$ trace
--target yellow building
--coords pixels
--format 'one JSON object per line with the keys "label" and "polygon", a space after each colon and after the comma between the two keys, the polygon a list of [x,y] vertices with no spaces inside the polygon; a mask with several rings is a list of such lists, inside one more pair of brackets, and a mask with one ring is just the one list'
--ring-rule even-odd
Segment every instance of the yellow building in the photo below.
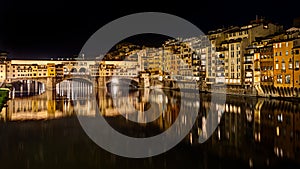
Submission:
{"label": "yellow building", "polygon": [[47,77],[55,77],[56,76],[56,72],[55,63],[48,63],[47,66]]}

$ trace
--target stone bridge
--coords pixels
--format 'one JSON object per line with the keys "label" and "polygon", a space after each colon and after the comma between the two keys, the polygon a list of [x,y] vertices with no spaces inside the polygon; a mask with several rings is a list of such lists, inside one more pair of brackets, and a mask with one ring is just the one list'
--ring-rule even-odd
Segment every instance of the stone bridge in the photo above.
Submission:
{"label": "stone bridge", "polygon": [[136,87],[139,85],[139,79],[138,77],[112,76],[100,76],[94,77],[89,75],[89,74],[82,73],[80,74],[71,74],[65,75],[62,77],[28,77],[14,78],[8,79],[9,83],[14,83],[22,81],[32,81],[39,82],[45,84],[46,88],[47,89],[54,90],[56,87],[56,85],[65,80],[69,80],[84,81],[88,83],[90,83],[94,86],[101,86],[105,87],[116,79],[124,83],[132,85]]}

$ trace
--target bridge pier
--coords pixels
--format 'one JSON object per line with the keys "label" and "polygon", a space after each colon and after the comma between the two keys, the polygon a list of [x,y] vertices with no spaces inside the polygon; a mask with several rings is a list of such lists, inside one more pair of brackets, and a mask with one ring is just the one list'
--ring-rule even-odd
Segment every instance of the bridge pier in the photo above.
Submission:
{"label": "bridge pier", "polygon": [[48,90],[46,91],[47,101],[47,113],[48,117],[54,117],[56,109],[56,107],[55,94],[56,94],[54,90]]}
{"label": "bridge pier", "polygon": [[106,87],[106,77],[105,76],[101,76],[97,78],[96,83],[98,83],[94,86],[101,87]]}
{"label": "bridge pier", "polygon": [[49,90],[55,90],[56,86],[56,78],[48,77],[47,80],[46,85],[46,89]]}

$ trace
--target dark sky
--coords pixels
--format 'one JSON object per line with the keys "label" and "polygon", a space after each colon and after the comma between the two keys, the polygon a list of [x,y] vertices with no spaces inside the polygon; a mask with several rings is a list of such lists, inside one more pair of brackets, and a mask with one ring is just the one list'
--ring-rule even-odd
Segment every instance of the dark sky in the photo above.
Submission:
{"label": "dark sky", "polygon": [[256,15],[263,16],[270,20],[284,25],[288,27],[292,24],[293,18],[300,16],[299,10],[295,2],[287,0],[281,3],[270,1],[255,0],[249,1],[236,0],[232,1],[221,1],[205,0],[179,1],[175,0],[171,1],[157,0],[124,1],[119,2],[114,0],[96,1],[96,2],[85,0],[79,2],[73,1],[51,0],[0,0],[0,49],[8,51],[12,57],[25,58],[52,57],[66,57],[78,54],[81,48],[91,35],[100,28],[107,23],[125,15],[140,12],[163,12],[173,14],[188,20],[200,28],[202,31],[207,32],[208,30],[230,25],[237,25],[246,24],[251,20],[255,19]]}

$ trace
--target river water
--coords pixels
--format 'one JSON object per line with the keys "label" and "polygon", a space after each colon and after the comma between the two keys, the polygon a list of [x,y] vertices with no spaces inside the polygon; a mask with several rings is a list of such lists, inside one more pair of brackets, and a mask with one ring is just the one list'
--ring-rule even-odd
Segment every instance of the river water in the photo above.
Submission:
{"label": "river water", "polygon": [[[155,89],[142,89],[120,93],[122,87],[109,89],[94,88],[90,83],[71,81],[64,81],[58,85],[54,91],[45,90],[44,86],[40,84],[16,84],[12,99],[7,102],[7,106],[2,108],[0,116],[0,168],[52,168],[83,168],[126,169],[161,168],[165,169],[190,168],[204,169],[225,168],[300,168],[300,110],[299,103],[261,98],[233,96],[226,96],[225,102],[214,100],[215,95],[200,93],[198,99],[194,99],[193,93]],[[171,127],[179,116],[180,112],[184,112],[185,118],[181,119],[183,124],[191,122],[188,118],[190,114],[196,114],[197,118],[189,132],[181,142],[168,151],[159,155],[147,158],[129,158],[115,155],[100,147],[88,137],[82,128],[77,117],[84,117],[93,118],[100,115],[104,117],[110,126],[122,134],[139,138],[155,136],[164,132]],[[212,128],[213,132],[210,136],[209,129],[205,126],[209,123],[216,123],[216,128]],[[210,116],[214,117],[212,122],[208,120]],[[182,131],[179,126],[176,131]]]}

